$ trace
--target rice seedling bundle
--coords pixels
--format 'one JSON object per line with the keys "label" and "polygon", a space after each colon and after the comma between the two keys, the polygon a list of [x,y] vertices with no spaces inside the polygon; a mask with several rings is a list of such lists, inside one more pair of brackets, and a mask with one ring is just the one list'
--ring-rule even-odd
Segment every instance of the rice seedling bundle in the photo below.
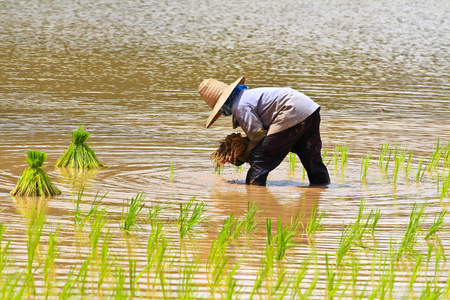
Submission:
{"label": "rice seedling bundle", "polygon": [[211,154],[211,158],[215,165],[216,170],[227,163],[235,164],[238,157],[242,155],[245,151],[247,147],[248,143],[248,138],[244,137],[239,133],[232,133],[219,142],[219,148]]}
{"label": "rice seedling bundle", "polygon": [[83,130],[82,126],[79,126],[76,131],[72,131],[72,143],[63,155],[56,161],[55,166],[58,167],[69,167],[83,169],[96,169],[107,166],[100,162],[96,157],[94,152],[85,142],[92,134]]}
{"label": "rice seedling bundle", "polygon": [[19,179],[14,189],[10,193],[10,195],[15,196],[50,196],[57,195],[61,194],[61,191],[53,185],[48,177],[42,169],[43,164],[47,158],[47,154],[39,151],[32,150],[27,152],[27,156],[26,161],[30,166],[24,171],[22,175]]}

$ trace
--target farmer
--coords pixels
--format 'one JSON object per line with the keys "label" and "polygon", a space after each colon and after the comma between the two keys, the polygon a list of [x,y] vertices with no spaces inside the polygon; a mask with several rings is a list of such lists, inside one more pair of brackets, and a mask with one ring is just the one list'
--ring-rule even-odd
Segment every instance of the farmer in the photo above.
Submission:
{"label": "farmer", "polygon": [[206,123],[206,128],[210,127],[221,115],[232,116],[233,129],[240,126],[247,136],[249,142],[245,152],[233,163],[238,166],[247,161],[250,165],[246,178],[246,184],[265,186],[269,172],[276,168],[284,159],[289,152],[297,153],[307,173],[311,185],[321,185],[331,183],[326,166],[322,163],[321,150],[322,144],[319,131],[320,121],[320,106],[313,101],[307,96],[290,88],[259,88],[249,89],[244,83],[246,77],[241,77],[230,85],[213,79],[206,79],[198,86],[198,91],[207,104],[213,109]]}

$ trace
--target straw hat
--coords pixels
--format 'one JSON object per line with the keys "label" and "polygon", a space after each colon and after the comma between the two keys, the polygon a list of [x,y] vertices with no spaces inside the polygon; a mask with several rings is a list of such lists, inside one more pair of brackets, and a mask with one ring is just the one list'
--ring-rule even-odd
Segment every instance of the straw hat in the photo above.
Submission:
{"label": "straw hat", "polygon": [[212,108],[212,111],[206,122],[206,128],[210,127],[220,116],[221,114],[219,111],[230,95],[238,84],[243,84],[245,81],[245,77],[241,77],[230,85],[228,85],[212,78],[203,80],[203,82],[198,86],[198,91],[207,104]]}

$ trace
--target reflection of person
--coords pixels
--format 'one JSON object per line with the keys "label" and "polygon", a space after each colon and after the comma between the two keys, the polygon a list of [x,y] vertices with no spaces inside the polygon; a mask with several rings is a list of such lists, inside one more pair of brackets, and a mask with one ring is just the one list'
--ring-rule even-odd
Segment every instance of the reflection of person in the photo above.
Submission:
{"label": "reflection of person", "polygon": [[320,106],[304,94],[290,88],[259,88],[249,89],[244,85],[245,77],[241,77],[232,84],[228,85],[213,79],[206,79],[199,86],[198,91],[208,105],[213,109],[206,123],[207,128],[213,124],[221,115],[233,116],[233,128],[240,126],[247,136],[249,143],[243,155],[238,158],[235,164],[240,165],[247,161],[251,166],[247,174],[246,183],[252,185],[265,185],[268,174],[280,164],[289,152],[297,153],[308,175],[310,184],[328,184],[330,180],[326,166],[322,163],[321,150],[322,144],[319,131],[320,121]]}
{"label": "reflection of person", "polygon": [[[306,226],[315,205],[319,208],[319,205],[324,189],[319,187],[309,187],[301,188],[283,187],[280,194],[280,189],[274,188],[263,188],[256,186],[246,186],[245,190],[239,189],[231,189],[227,186],[218,188],[213,191],[211,197],[219,209],[220,213],[220,218],[233,214],[234,217],[241,218],[248,213],[248,204],[253,204],[258,205],[259,211],[263,213],[258,222],[257,230],[253,234],[262,235],[266,235],[266,219],[271,219],[272,223],[272,228],[276,228],[276,223],[278,219],[284,224],[289,224],[295,218],[297,213],[301,214],[299,220]],[[293,198],[290,196],[287,198],[283,193],[296,196]]]}

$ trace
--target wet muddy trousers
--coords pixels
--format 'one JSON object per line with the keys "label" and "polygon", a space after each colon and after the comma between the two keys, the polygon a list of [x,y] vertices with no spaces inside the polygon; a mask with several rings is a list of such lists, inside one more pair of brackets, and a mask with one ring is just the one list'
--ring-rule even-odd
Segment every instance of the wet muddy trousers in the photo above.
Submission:
{"label": "wet muddy trousers", "polygon": [[307,173],[309,181],[311,185],[321,185],[330,183],[329,174],[326,167],[323,163],[321,153],[322,144],[320,134],[320,107],[310,116],[304,121],[288,129],[266,136],[262,142],[253,150],[248,159],[250,166],[246,179],[246,184],[265,186],[269,172],[276,168],[285,158],[290,151],[298,155]]}

